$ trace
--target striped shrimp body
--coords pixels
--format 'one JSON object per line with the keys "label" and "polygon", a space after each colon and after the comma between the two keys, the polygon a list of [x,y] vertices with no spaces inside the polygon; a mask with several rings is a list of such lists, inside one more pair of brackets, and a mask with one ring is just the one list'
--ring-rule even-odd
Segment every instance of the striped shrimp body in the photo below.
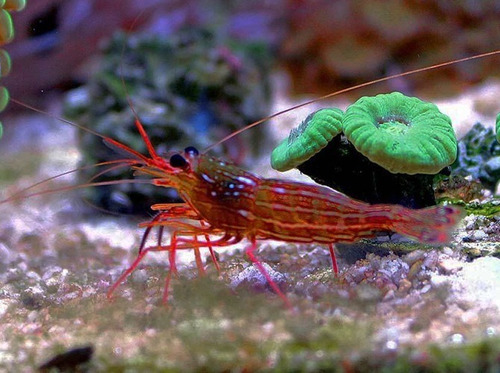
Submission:
{"label": "striped shrimp body", "polygon": [[[379,230],[391,230],[425,243],[437,244],[447,242],[451,230],[461,217],[461,209],[453,207],[433,207],[420,210],[413,210],[396,205],[372,205],[354,200],[343,194],[326,187],[274,179],[265,179],[244,170],[233,164],[198,152],[194,147],[187,147],[183,153],[174,153],[168,160],[157,155],[139,121],[135,121],[148,147],[151,158],[143,157],[144,163],[133,167],[140,173],[152,176],[154,185],[176,188],[185,202],[174,218],[167,205],[154,205],[153,209],[160,211],[153,221],[144,225],[147,229],[137,259],[112,287],[108,295],[133,271],[148,251],[169,251],[170,271],[175,273],[175,250],[205,247],[225,247],[246,239],[251,243],[246,250],[246,254],[259,269],[275,292],[289,305],[287,298],[273,281],[255,254],[257,240],[268,239],[298,243],[316,243],[329,245],[334,273],[338,272],[333,246],[337,242],[354,242],[362,238],[373,237]],[[145,248],[145,239],[153,226],[174,227],[170,244],[165,246],[159,237],[158,245]],[[168,296],[168,276],[164,294],[164,301]],[[115,145],[126,151],[130,149],[116,142]],[[208,237],[213,235],[221,237],[213,242]],[[205,237],[204,241],[197,240],[200,235]]]}
{"label": "striped shrimp body", "polygon": [[[282,240],[287,242],[328,244],[338,242],[353,242],[362,238],[373,237],[376,231],[391,230],[426,243],[442,243],[447,241],[449,230],[456,223],[460,209],[453,207],[435,207],[419,210],[413,210],[397,205],[372,205],[354,200],[343,194],[327,187],[277,179],[263,179],[234,165],[218,159],[192,152],[182,162],[184,172],[176,173],[173,177],[190,183],[182,182],[178,184],[185,187],[179,191],[181,195],[204,220],[232,235],[249,238]],[[183,156],[179,154],[174,156],[174,163]],[[165,180],[159,179],[156,183],[163,184]],[[172,175],[165,175],[165,179],[170,179]]]}

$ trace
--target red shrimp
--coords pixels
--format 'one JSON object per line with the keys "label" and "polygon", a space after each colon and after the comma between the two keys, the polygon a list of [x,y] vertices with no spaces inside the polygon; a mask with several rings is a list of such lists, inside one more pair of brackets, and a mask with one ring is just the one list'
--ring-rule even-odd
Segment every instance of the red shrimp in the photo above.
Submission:
{"label": "red shrimp", "polygon": [[[448,206],[437,206],[419,210],[413,210],[397,205],[372,205],[354,200],[341,193],[326,187],[276,179],[264,179],[229,162],[200,153],[194,147],[188,147],[181,153],[173,153],[168,160],[157,155],[138,119],[136,125],[148,148],[150,158],[142,156],[142,162],[132,167],[140,173],[154,176],[153,185],[175,188],[186,203],[174,217],[166,205],[154,205],[153,209],[161,211],[151,222],[142,225],[149,229],[155,226],[164,227],[174,227],[170,244],[145,247],[143,239],[139,255],[131,266],[116,282],[109,291],[110,296],[119,284],[130,274],[149,251],[168,251],[171,270],[175,274],[175,251],[181,249],[208,247],[225,247],[246,239],[251,242],[245,252],[267,280],[272,289],[290,306],[286,297],[269,275],[255,254],[257,240],[269,239],[297,243],[316,243],[329,245],[334,273],[338,271],[332,244],[339,242],[354,242],[362,238],[373,237],[379,230],[389,230],[403,234],[421,242],[436,244],[448,242],[451,231],[462,215],[460,208]],[[120,147],[123,151],[134,152],[128,147],[108,139],[115,146]],[[164,302],[168,295],[169,274],[165,287]],[[196,238],[202,234],[207,238],[207,242],[201,242]],[[207,236],[220,236],[217,241],[209,241]],[[200,226],[198,222],[206,223]]]}
{"label": "red shrimp", "polygon": [[[170,278],[172,273],[176,274],[176,250],[194,249],[198,267],[202,273],[199,248],[208,247],[216,264],[213,247],[228,247],[246,238],[250,243],[245,252],[267,280],[272,289],[281,297],[287,306],[291,306],[286,296],[272,279],[255,254],[258,240],[270,239],[296,243],[315,243],[328,245],[332,260],[333,272],[338,273],[333,244],[337,242],[354,242],[362,238],[373,237],[377,231],[386,230],[397,232],[424,243],[437,244],[448,242],[451,231],[462,215],[461,209],[449,206],[438,206],[417,210],[413,210],[397,205],[372,205],[354,200],[343,194],[326,187],[276,179],[266,179],[244,170],[229,162],[200,153],[194,147],[188,147],[182,152],[172,153],[166,158],[158,156],[136,114],[136,126],[148,150],[148,156],[144,155],[117,141],[83,128],[103,138],[108,145],[128,154],[131,158],[120,161],[125,165],[131,166],[137,173],[152,176],[153,185],[176,188],[185,203],[172,205],[164,204],[153,205],[152,209],[160,212],[151,221],[140,225],[146,228],[139,249],[138,256],[128,269],[117,279],[108,292],[108,298],[150,251],[168,251],[170,268],[164,288],[163,301],[167,301]],[[339,91],[320,98],[325,98],[389,79],[455,63],[500,53],[500,50],[489,53],[437,65],[381,79]],[[155,246],[145,246],[150,232],[153,227],[159,227],[158,242]],[[164,245],[162,241],[164,227],[174,228],[169,243]],[[318,100],[316,99],[272,115],[271,118]],[[112,184],[112,182],[90,183],[83,186]],[[245,130],[263,122],[267,118],[249,125]],[[12,101],[24,106],[30,107],[14,99]],[[242,129],[229,136],[236,136]],[[78,124],[69,123],[81,128]],[[0,203],[14,199],[10,198]]]}

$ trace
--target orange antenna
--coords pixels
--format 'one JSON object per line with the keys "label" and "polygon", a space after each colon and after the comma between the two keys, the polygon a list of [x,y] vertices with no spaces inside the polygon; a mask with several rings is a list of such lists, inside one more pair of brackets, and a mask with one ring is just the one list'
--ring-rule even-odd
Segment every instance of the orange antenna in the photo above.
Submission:
{"label": "orange antenna", "polygon": [[[144,129],[139,116],[135,109],[129,94],[128,88],[123,77],[123,59],[126,46],[126,43],[124,43],[121,51],[120,66],[120,73],[122,86],[124,90],[127,102],[134,116],[135,120],[135,124],[142,138],[145,143],[148,150],[149,154],[152,158],[159,158],[147,134]],[[129,29],[133,29],[144,12],[145,10],[144,8],[135,18],[131,24]]]}
{"label": "orange antenna", "polygon": [[362,83],[351,87],[339,90],[294,106],[278,112],[250,124],[234,132],[215,143],[206,148],[205,151],[210,150],[228,140],[266,121],[294,110],[328,98],[369,86],[389,80],[414,74],[447,66],[459,63],[482,58],[498,54],[500,54],[500,50],[496,50],[494,51],[488,52],[473,56],[462,58],[457,60],[449,61],[409,71],[388,76],[367,82]]}

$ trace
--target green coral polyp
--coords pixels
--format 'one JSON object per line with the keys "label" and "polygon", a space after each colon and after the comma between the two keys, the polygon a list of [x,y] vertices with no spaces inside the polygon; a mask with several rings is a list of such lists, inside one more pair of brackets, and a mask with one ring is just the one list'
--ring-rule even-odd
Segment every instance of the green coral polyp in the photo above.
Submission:
{"label": "green coral polyp", "polygon": [[4,45],[12,41],[14,37],[14,28],[11,16],[8,11],[4,9],[0,9],[0,45]]}
{"label": "green coral polyp", "polygon": [[326,146],[330,140],[342,132],[342,118],[343,114],[342,110],[335,108],[325,108],[317,111],[311,114],[300,124],[298,128],[292,130],[288,138],[284,139],[273,151],[271,157],[271,166],[278,171],[287,171],[301,164],[313,156]]}
{"label": "green coral polyp", "polygon": [[440,112],[436,105],[426,102],[414,97],[408,97],[398,92],[387,94],[382,94],[372,97],[362,97],[348,108],[342,120],[343,131],[347,138],[357,150],[373,162],[393,173],[419,174],[435,174],[455,160],[457,153],[457,142],[450,118],[446,115]]}
{"label": "green coral polyp", "polygon": [[6,87],[2,86],[0,86],[0,112],[2,112],[6,107],[9,101],[10,97],[9,93]]}
{"label": "green coral polyp", "polygon": [[382,118],[378,119],[375,125],[382,130],[385,130],[394,134],[402,134],[406,133],[407,129],[408,129],[409,125],[404,119],[398,116],[388,116],[390,117]]}

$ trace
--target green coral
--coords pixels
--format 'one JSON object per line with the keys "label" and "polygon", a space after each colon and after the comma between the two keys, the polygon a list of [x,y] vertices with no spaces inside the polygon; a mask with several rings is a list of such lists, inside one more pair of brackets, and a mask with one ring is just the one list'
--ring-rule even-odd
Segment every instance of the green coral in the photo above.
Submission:
{"label": "green coral", "polygon": [[324,109],[308,116],[305,121],[274,149],[271,158],[272,167],[280,171],[285,171],[295,167],[318,183],[326,185],[357,199],[370,203],[386,203],[399,204],[413,208],[420,208],[436,204],[432,186],[434,175],[450,164],[456,158],[457,144],[450,118],[439,111],[436,105],[396,92],[371,97],[363,97],[349,107],[344,114],[338,109]]}
{"label": "green coral", "polygon": [[12,21],[11,14],[10,16],[9,12],[4,9],[0,9],[0,45],[3,45],[9,43],[13,40],[14,36],[14,27]]}
{"label": "green coral", "polygon": [[26,5],[26,0],[0,0],[0,46],[4,45],[11,42],[14,38],[14,27],[11,15],[10,14],[11,11],[21,11]]}
{"label": "green coral", "polygon": [[[0,0],[0,47],[12,41],[14,37],[14,27],[10,13],[10,11],[21,11],[26,5],[26,0]],[[11,60],[9,54],[4,50],[0,48],[0,77],[5,77],[10,73],[11,67]],[[4,87],[0,87],[0,113],[4,110],[9,101],[9,95],[8,90]],[[0,139],[3,135],[3,127],[0,121]]]}
{"label": "green coral", "polygon": [[4,77],[8,75],[10,73],[11,69],[11,60],[10,56],[5,50],[1,49],[0,50],[0,77]]}
{"label": "green coral", "polygon": [[372,161],[393,173],[422,174],[435,174],[455,160],[457,151],[457,143],[450,118],[446,115],[440,112],[436,105],[426,102],[414,97],[408,97],[398,92],[387,94],[382,94],[372,97],[363,97],[348,108],[342,122],[344,134],[357,150]]}
{"label": "green coral", "polygon": [[457,142],[450,118],[439,111],[436,105],[413,97],[408,97],[398,92],[387,94],[381,94],[374,97],[363,97],[349,107],[344,115],[340,109],[323,109],[308,116],[297,129],[292,130],[289,137],[280,143],[273,153],[271,159],[272,167],[280,171],[285,171],[301,164],[326,147],[329,141],[342,132],[358,151],[369,159],[392,173],[419,174],[435,174],[455,160],[457,151]]}
{"label": "green coral", "polygon": [[271,164],[273,168],[279,171],[286,171],[295,167],[312,157],[327,145],[330,140],[339,134],[342,130],[341,122],[343,113],[340,109],[334,108],[325,108],[317,111],[309,115],[297,128],[292,130],[288,138],[282,141],[273,151],[271,157]]}

